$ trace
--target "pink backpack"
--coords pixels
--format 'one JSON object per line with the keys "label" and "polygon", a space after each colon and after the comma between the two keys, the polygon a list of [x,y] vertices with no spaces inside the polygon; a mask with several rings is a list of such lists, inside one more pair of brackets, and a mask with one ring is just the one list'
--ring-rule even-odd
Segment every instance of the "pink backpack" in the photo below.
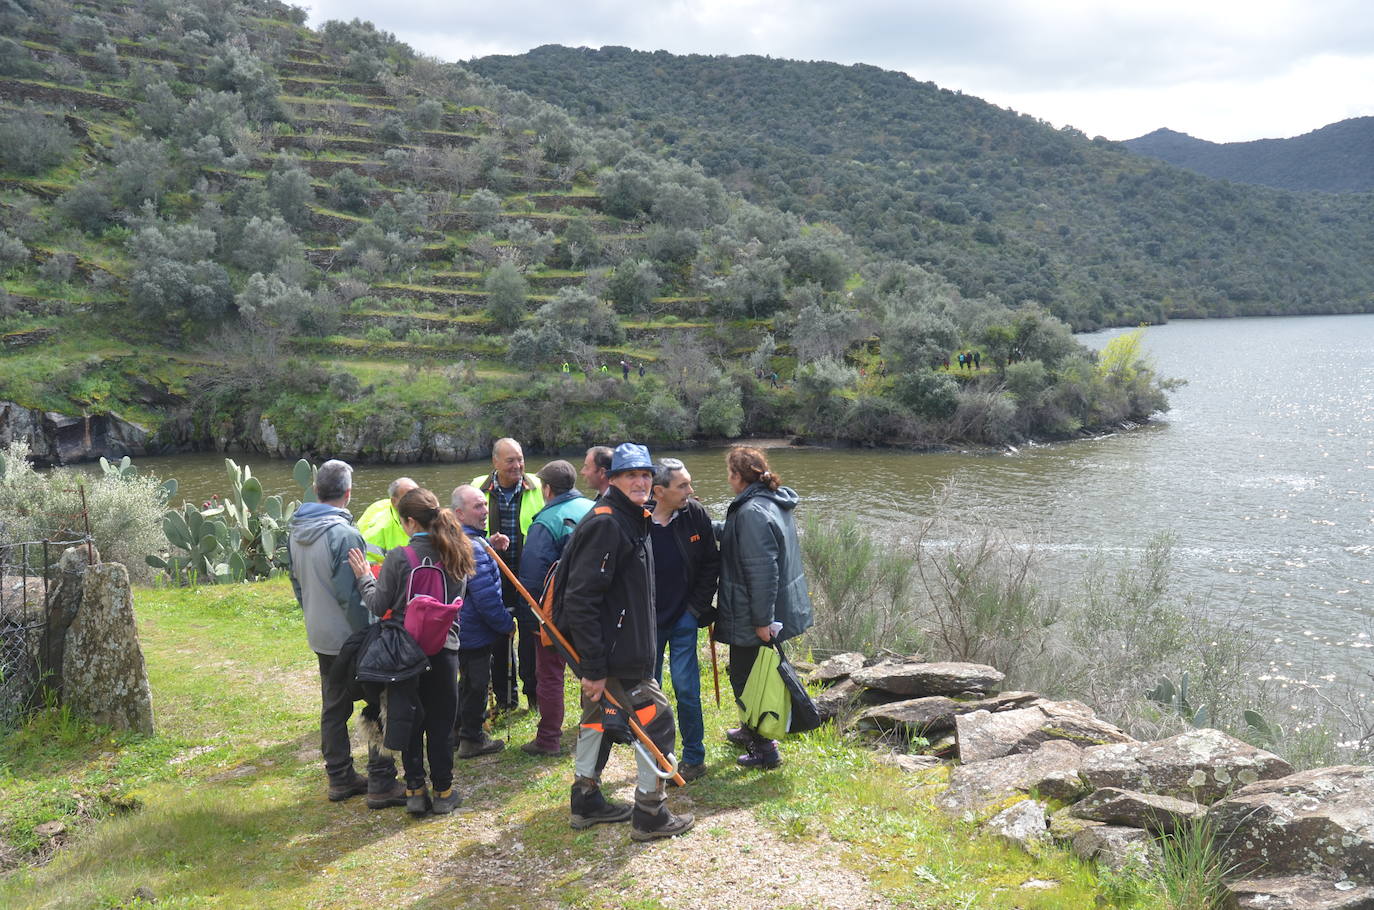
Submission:
{"label": "pink backpack", "polygon": [[443,648],[450,630],[456,625],[463,601],[461,596],[447,603],[447,578],[442,568],[426,558],[421,563],[411,545],[402,548],[411,567],[407,590],[404,626],[427,656],[433,656]]}

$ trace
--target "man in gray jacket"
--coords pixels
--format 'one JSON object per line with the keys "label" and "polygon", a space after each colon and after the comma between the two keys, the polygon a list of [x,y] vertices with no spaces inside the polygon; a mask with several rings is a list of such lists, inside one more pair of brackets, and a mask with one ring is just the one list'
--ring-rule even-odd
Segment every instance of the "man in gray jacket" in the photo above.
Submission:
{"label": "man in gray jacket", "polygon": [[318,502],[303,504],[291,518],[288,553],[293,590],[304,614],[308,643],[317,656],[321,680],[321,749],[329,782],[328,799],[338,802],[366,792],[368,806],[377,809],[405,804],[404,785],[397,781],[394,759],[380,756],[376,744],[369,744],[368,778],[355,772],[347,723],[353,712],[354,698],[347,686],[330,680],[330,669],[347,637],[370,622],[347,559],[348,550],[366,546],[346,507],[351,497],[352,468],[344,461],[330,460],[319,468],[314,488]]}

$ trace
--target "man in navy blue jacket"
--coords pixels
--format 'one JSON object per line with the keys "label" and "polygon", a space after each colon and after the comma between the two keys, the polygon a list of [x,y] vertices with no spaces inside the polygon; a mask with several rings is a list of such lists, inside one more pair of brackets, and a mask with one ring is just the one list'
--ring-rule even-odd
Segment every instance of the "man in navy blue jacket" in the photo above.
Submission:
{"label": "man in navy blue jacket", "polygon": [[452,509],[472,544],[477,572],[468,582],[464,603],[460,614],[459,685],[458,708],[457,755],[461,760],[501,751],[505,746],[504,740],[491,738],[483,726],[488,689],[491,681],[491,659],[494,648],[506,648],[508,638],[514,629],[514,619],[504,606],[499,569],[483,544],[481,528],[485,528],[489,508],[486,497],[473,485],[459,485],[451,495]]}

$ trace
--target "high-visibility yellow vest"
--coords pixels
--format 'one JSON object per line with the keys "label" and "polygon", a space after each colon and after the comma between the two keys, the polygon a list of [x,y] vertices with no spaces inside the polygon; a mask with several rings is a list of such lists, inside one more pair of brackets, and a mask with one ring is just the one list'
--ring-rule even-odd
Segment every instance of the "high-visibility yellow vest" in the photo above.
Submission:
{"label": "high-visibility yellow vest", "polygon": [[366,543],[366,551],[368,560],[378,565],[382,562],[387,551],[394,548],[407,545],[409,537],[403,529],[396,511],[388,497],[369,505],[357,522],[357,526]]}

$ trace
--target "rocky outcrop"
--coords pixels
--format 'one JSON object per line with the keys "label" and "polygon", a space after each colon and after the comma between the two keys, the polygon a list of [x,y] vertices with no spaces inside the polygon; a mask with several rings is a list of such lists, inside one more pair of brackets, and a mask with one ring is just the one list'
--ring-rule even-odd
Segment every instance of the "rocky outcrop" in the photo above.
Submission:
{"label": "rocky outcrop", "polygon": [[1206,816],[1215,828],[1225,862],[1248,874],[1260,869],[1264,875],[1321,875],[1335,870],[1364,885],[1374,885],[1374,767],[1340,766],[1310,770],[1251,784],[1211,807]]}
{"label": "rocky outcrop", "polygon": [[970,693],[988,693],[996,690],[1005,677],[1000,671],[985,665],[955,662],[929,663],[906,659],[902,660],[886,660],[853,672],[850,677],[860,686],[907,697],[964,695]]}
{"label": "rocky outcrop", "polygon": [[125,420],[114,414],[77,416],[25,408],[12,401],[0,401],[0,448],[17,439],[29,442],[31,458],[40,465],[61,465],[93,460],[103,457],[116,460],[126,455],[137,456],[148,454],[150,435],[145,428]]}
{"label": "rocky outcrop", "polygon": [[1045,840],[1047,836],[1047,818],[1044,804],[1029,798],[1014,804],[996,815],[985,824],[985,830],[994,836],[1022,847],[1029,847],[1033,844]]}
{"label": "rocky outcrop", "polygon": [[1067,786],[1074,786],[1074,796],[1081,792],[1081,784],[1075,784],[1078,768],[1082,761],[1083,750],[1070,743],[1053,740],[1034,752],[1007,756],[973,764],[965,764],[952,769],[948,790],[936,798],[936,805],[948,812],[957,815],[982,811],[1007,798],[1034,792],[1053,798]]}
{"label": "rocky outcrop", "polygon": [[1190,822],[1194,822],[1203,817],[1207,809],[1194,802],[1156,794],[1147,794],[1110,788],[1103,788],[1093,792],[1072,806],[1069,813],[1076,818],[1143,829],[1158,833],[1171,833]]}
{"label": "rocky outcrop", "polygon": [[117,729],[153,734],[153,718],[151,694],[136,627],[128,573],[124,566],[113,562],[89,567],[86,571],[80,609],[68,632],[63,659],[63,701],[72,711],[97,723]]}
{"label": "rocky outcrop", "polygon": [[[954,730],[957,716],[978,711],[994,712],[1021,707],[1039,700],[1040,696],[1030,692],[1009,692],[981,699],[958,700],[944,696],[936,696],[887,702],[865,710],[856,720],[860,729],[899,733],[907,738],[930,737]],[[852,678],[846,682],[858,689]],[[862,690],[865,695],[880,690]]]}
{"label": "rocky outcrop", "polygon": [[1326,877],[1288,876],[1244,880],[1233,883],[1228,887],[1230,898],[1227,910],[1374,910],[1374,886],[1361,885],[1342,877]]}
{"label": "rocky outcrop", "polygon": [[1119,743],[1135,741],[1118,728],[1095,718],[1090,708],[1078,702],[1061,702],[1041,700],[1024,708],[998,711],[981,710],[955,716],[955,725],[960,757],[963,762],[975,762],[1019,752],[1033,751],[1048,740],[1066,740],[1081,746],[1098,745],[1106,742]]}
{"label": "rocky outcrop", "polygon": [[1167,795],[1209,804],[1250,783],[1282,777],[1292,773],[1292,767],[1281,758],[1214,729],[1198,729],[1164,740],[1146,743],[1129,743],[1090,747],[1085,750],[1080,776],[1095,789],[1106,787]]}
{"label": "rocky outcrop", "polygon": [[832,685],[848,678],[855,672],[863,668],[867,663],[864,655],[857,652],[848,652],[836,655],[820,663],[807,677],[809,682],[818,683],[822,685]]}
{"label": "rocky outcrop", "polygon": [[1161,849],[1151,834],[1145,830],[1125,826],[1101,825],[1084,828],[1075,835],[1072,842],[1073,853],[1086,860],[1094,860],[1114,870],[1134,869],[1142,872],[1157,865],[1161,860]]}

